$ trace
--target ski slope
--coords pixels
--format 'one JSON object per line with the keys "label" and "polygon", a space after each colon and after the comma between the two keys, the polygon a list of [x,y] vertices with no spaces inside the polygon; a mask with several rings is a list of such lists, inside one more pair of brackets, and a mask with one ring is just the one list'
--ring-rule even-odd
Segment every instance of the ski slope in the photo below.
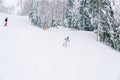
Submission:
{"label": "ski slope", "polygon": [[[0,14],[0,80],[120,80],[120,55],[119,53],[104,45],[96,41],[96,37],[94,33],[93,32],[77,31],[61,27],[58,28],[60,29],[52,28],[51,28],[45,31],[40,28],[33,26],[30,25],[30,22],[27,17],[16,16],[4,14]],[[71,37],[70,38],[70,42],[68,47],[63,47],[62,45],[64,42],[64,38],[67,36]],[[8,25],[7,27],[3,26],[4,22],[4,18],[7,16],[8,18]]]}

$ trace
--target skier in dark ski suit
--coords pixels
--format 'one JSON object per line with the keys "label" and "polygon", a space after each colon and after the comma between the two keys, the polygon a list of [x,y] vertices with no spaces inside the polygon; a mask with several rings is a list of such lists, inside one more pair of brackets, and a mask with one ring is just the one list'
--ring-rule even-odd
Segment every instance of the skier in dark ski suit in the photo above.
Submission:
{"label": "skier in dark ski suit", "polygon": [[8,18],[5,18],[5,22],[4,26],[7,26]]}

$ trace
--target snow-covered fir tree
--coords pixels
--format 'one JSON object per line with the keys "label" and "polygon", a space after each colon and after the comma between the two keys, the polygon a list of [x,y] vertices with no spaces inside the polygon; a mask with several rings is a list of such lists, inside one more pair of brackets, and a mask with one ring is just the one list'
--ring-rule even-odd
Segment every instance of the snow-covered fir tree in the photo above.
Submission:
{"label": "snow-covered fir tree", "polygon": [[[52,12],[52,17],[53,15],[52,19],[52,23],[54,24],[50,25],[54,27],[57,26],[63,26],[63,22],[64,10],[64,2],[62,0],[62,2],[58,0],[52,0],[54,1],[51,1],[55,3],[53,4],[52,9],[54,9]],[[52,3],[51,2],[51,4],[52,4]]]}
{"label": "snow-covered fir tree", "polygon": [[99,13],[98,11],[99,15],[98,20],[99,20],[98,29],[98,35],[100,38],[99,37],[100,41],[101,41],[110,46],[113,47],[112,34],[114,31],[113,31],[115,27],[114,22],[114,13],[111,6],[111,2],[108,0],[99,0],[98,4],[99,8]]}
{"label": "snow-covered fir tree", "polygon": [[77,17],[78,15],[77,19],[78,17],[78,25],[79,29],[84,30],[93,31],[93,28],[91,22],[91,18],[89,14],[89,1],[87,0],[79,0],[77,1],[78,3],[78,12]]}
{"label": "snow-covered fir tree", "polygon": [[87,0],[67,0],[65,10],[65,23],[67,27],[73,28],[79,30],[84,30],[93,31],[94,29],[94,27],[91,22],[91,15],[89,13],[89,1]]}
{"label": "snow-covered fir tree", "polygon": [[108,45],[117,50],[120,51],[120,34],[119,36],[120,32],[119,25],[120,24],[118,19],[120,18],[116,18],[116,21],[115,18],[116,17],[113,10],[113,6],[111,6],[111,2],[108,0],[90,0],[89,3],[90,8],[89,11],[91,15],[92,19],[91,20],[92,24],[95,28],[96,30],[97,28],[98,34],[97,36],[99,37],[98,39],[102,42],[103,42]]}
{"label": "snow-covered fir tree", "polygon": [[38,17],[40,16],[37,15],[38,11],[38,5],[37,0],[33,0],[32,3],[32,5],[29,16],[31,20],[31,23],[35,25],[38,25]]}
{"label": "snow-covered fir tree", "polygon": [[32,8],[33,4],[33,0],[26,0],[25,2],[24,0],[23,6],[22,15],[29,15],[30,12]]}
{"label": "snow-covered fir tree", "polygon": [[89,0],[89,12],[91,19],[91,23],[94,29],[94,30],[98,29],[99,19],[100,14],[99,13],[99,0]]}
{"label": "snow-covered fir tree", "polygon": [[74,9],[74,0],[67,0],[65,6],[65,18],[64,23],[66,27],[73,28],[74,23],[73,19]]}
{"label": "snow-covered fir tree", "polygon": [[[113,37],[112,38],[113,44],[113,48],[114,48],[118,51],[120,51],[120,13],[119,8],[120,10],[120,5],[118,3],[120,2],[116,2],[116,0],[113,1],[113,5],[112,8],[113,6],[115,20],[114,23],[115,23],[115,27],[114,31],[112,35]],[[117,3],[117,4],[116,5],[116,3]]]}
{"label": "snow-covered fir tree", "polygon": [[120,26],[116,28],[115,28],[114,32],[112,34],[112,38],[113,44],[112,48],[117,49],[115,50],[120,51]]}

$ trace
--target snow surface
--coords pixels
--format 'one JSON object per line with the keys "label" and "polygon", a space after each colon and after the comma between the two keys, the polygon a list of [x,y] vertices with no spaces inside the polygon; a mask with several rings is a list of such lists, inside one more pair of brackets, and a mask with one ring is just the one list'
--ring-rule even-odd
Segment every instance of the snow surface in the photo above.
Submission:
{"label": "snow surface", "polygon": [[[52,28],[51,28],[45,31],[38,27],[32,26],[30,24],[30,20],[29,22],[28,17],[15,16],[4,14],[0,14],[0,80],[120,80],[120,53],[116,52],[110,48],[96,41],[96,37],[94,33],[93,32],[77,31],[61,27],[58,28],[60,29]],[[64,42],[64,38],[67,36],[71,37],[70,38],[70,43],[68,47],[63,47],[62,45]],[[7,27],[3,26],[4,22],[4,18],[7,16],[8,18],[8,25]]]}

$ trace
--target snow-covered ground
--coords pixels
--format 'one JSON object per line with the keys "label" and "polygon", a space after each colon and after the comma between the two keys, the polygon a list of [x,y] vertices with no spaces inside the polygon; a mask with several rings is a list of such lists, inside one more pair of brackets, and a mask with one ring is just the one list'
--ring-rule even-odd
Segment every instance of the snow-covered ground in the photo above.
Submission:
{"label": "snow-covered ground", "polygon": [[[46,31],[34,26],[31,26],[29,21],[27,17],[13,16],[12,16],[5,14],[0,14],[0,80],[120,80],[120,53],[116,52],[110,48],[96,41],[96,37],[94,33],[92,32],[79,31],[75,31],[61,27],[58,28],[60,29],[52,28],[51,28],[47,30]],[[62,46],[63,42],[64,44],[64,38],[67,36],[71,37],[70,38],[70,43],[68,47],[67,48]],[[4,19],[7,15],[8,19],[8,25],[7,27],[3,26],[4,22]]]}

